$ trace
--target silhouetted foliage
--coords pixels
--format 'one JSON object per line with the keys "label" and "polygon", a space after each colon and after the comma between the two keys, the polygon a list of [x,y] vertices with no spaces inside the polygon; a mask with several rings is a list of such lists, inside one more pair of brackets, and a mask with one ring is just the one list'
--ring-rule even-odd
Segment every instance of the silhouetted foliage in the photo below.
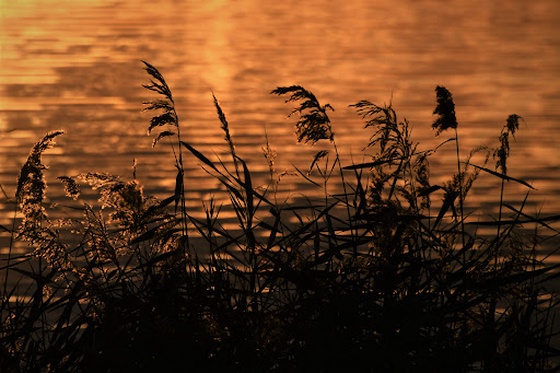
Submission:
{"label": "silhouetted foliage", "polygon": [[441,86],[437,86],[436,91],[437,105],[433,113],[438,115],[438,117],[432,125],[433,128],[437,130],[436,135],[438,135],[442,132],[450,128],[456,129],[458,125],[455,113],[455,105],[453,101],[452,94],[445,87]]}
{"label": "silhouetted foliage", "polygon": [[[463,214],[463,203],[477,178],[484,175],[532,187],[528,182],[506,175],[505,159],[509,154],[509,143],[501,137],[501,150],[494,150],[501,173],[473,163],[473,156],[485,149],[474,149],[447,182],[431,185],[429,157],[447,142],[432,150],[418,152],[408,120],[399,120],[392,105],[379,106],[364,99],[354,105],[365,123],[365,131],[374,130],[366,145],[373,158],[362,163],[341,166],[331,121],[315,96],[301,86],[281,87],[271,91],[299,104],[296,131],[299,143],[329,140],[336,160],[328,164],[329,150],[319,151],[311,161],[310,173],[297,173],[312,185],[323,188],[323,199],[293,197],[278,201],[274,162],[276,154],[267,139],[263,151],[271,173],[270,186],[257,186],[249,164],[237,155],[228,120],[214,95],[213,99],[233,163],[211,159],[182,138],[172,95],[160,71],[144,61],[152,82],[144,87],[164,97],[146,103],[148,112],[155,111],[147,132],[166,125],[153,142],[169,138],[177,171],[175,189],[164,199],[146,196],[140,183],[100,172],[59,177],[79,217],[50,219],[45,205],[42,155],[61,132],[50,133],[34,147],[20,175],[15,201],[24,220],[12,232],[13,244],[28,246],[26,255],[12,255],[12,248],[0,267],[5,279],[0,302],[0,371],[59,371],[70,372],[129,371],[288,372],[319,371],[541,372],[557,369],[560,352],[553,340],[558,330],[554,320],[559,294],[553,290],[560,266],[539,257],[538,228],[556,236],[559,216],[537,217],[503,201],[504,189],[495,197],[500,206],[499,217],[482,221],[470,213]],[[183,151],[221,184],[228,204],[214,196],[187,208]],[[451,92],[438,85],[435,129],[457,128]],[[502,133],[514,134],[521,116],[511,115]],[[98,204],[87,203],[82,194],[89,188],[98,191]],[[482,228],[497,226],[495,234],[482,233]],[[502,204],[511,213],[503,219]],[[536,234],[526,235],[532,226]]]}
{"label": "silhouetted foliage", "polygon": [[318,141],[323,139],[333,141],[334,134],[332,131],[331,123],[326,111],[327,108],[334,110],[328,103],[322,107],[314,94],[302,87],[297,85],[286,87],[279,87],[272,91],[273,94],[281,95],[290,94],[286,102],[301,101],[300,106],[293,110],[292,114],[297,112],[301,117],[296,124],[296,134],[298,141],[305,143],[310,142],[314,144]]}

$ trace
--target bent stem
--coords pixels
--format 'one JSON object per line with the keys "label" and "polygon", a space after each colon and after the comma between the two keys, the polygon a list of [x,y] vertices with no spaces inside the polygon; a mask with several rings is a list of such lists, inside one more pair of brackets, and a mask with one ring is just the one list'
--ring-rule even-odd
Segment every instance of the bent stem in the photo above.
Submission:
{"label": "bent stem", "polygon": [[[15,203],[12,220],[12,228],[10,234],[10,238],[7,258],[6,259],[5,274],[3,290],[3,295],[9,295],[7,287],[9,278],[9,274],[8,273],[10,269],[11,263],[13,245],[15,240],[16,222],[17,213],[18,207],[17,203]],[[5,300],[9,308],[9,296]],[[4,300],[2,298],[2,303]]]}
{"label": "bent stem", "polygon": [[[465,236],[464,213],[464,196],[463,175],[461,169],[460,158],[460,154],[459,137],[457,127],[454,128],[455,131],[457,168],[459,187],[459,199],[460,217],[461,231],[462,247],[464,250],[465,244]],[[466,260],[466,253],[467,252],[463,251],[463,257],[464,263]]]}
{"label": "bent stem", "polygon": [[[356,238],[353,221],[351,217],[350,206],[343,169],[340,159],[340,154],[335,140],[335,136],[330,119],[327,114],[326,109],[335,110],[330,104],[321,105],[315,95],[301,86],[297,85],[284,87],[278,87],[271,92],[271,94],[284,95],[289,94],[290,96],[285,102],[293,102],[300,101],[300,107],[293,109],[291,114],[298,113],[300,117],[296,124],[296,134],[298,143],[306,143],[311,142],[312,146],[320,140],[328,140],[333,146],[335,153],[335,160],[329,171],[328,160],[324,173],[320,171],[324,179],[325,201],[328,197],[327,184],[328,180],[337,164],[340,172],[345,204],[348,217],[348,221],[354,256],[357,256],[357,249]],[[311,166],[310,171],[319,160],[327,155],[328,151],[321,151],[316,154]],[[328,206],[327,200],[325,205]]]}
{"label": "bent stem", "polygon": [[164,100],[156,100],[144,102],[145,108],[141,111],[163,111],[163,114],[157,115],[152,118],[148,130],[148,135],[156,128],[168,126],[176,128],[176,133],[172,131],[168,130],[161,131],[152,143],[152,148],[163,138],[176,136],[176,142],[178,149],[178,156],[173,143],[171,145],[175,161],[175,165],[177,172],[174,198],[176,208],[180,205],[181,212],[182,232],[184,239],[181,245],[184,256],[186,257],[189,247],[188,224],[188,219],[184,181],[185,167],[184,169],[181,130],[178,115],[175,108],[175,104],[172,93],[163,76],[157,68],[145,61],[142,61],[148,74],[153,78],[149,84],[144,84],[143,87],[159,94],[165,98]]}

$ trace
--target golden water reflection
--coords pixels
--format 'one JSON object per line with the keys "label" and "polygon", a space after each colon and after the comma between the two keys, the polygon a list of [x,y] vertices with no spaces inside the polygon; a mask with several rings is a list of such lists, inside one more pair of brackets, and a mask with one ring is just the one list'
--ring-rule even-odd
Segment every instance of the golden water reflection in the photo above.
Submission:
{"label": "golden water reflection", "polygon": [[[0,47],[0,125],[2,144],[0,151],[0,183],[12,194],[18,170],[32,145],[48,130],[64,128],[68,133],[58,141],[58,150],[46,157],[51,178],[91,171],[104,171],[130,177],[132,158],[139,160],[138,175],[152,193],[172,188],[175,173],[169,152],[164,148],[150,149],[151,140],[145,134],[148,117],[140,115],[141,102],[152,96],[140,86],[148,81],[139,60],[146,60],[161,69],[173,90],[188,140],[209,154],[226,152],[210,93],[215,92],[229,120],[239,153],[266,179],[266,168],[261,152],[265,126],[273,146],[279,150],[278,169],[291,169],[293,163],[305,169],[316,150],[294,144],[292,119],[285,119],[292,107],[268,92],[279,85],[300,84],[312,90],[323,103],[329,102],[337,110],[330,116],[346,162],[358,158],[368,136],[357,114],[347,106],[363,98],[379,103],[392,101],[401,116],[406,116],[415,126],[415,136],[425,150],[440,142],[430,129],[434,104],[434,85],[443,84],[454,93],[464,153],[474,146],[495,144],[506,117],[513,112],[523,116],[527,125],[520,129],[510,162],[511,175],[533,182],[537,188],[530,211],[560,212],[560,168],[557,143],[560,133],[560,2],[555,0],[515,1],[458,0],[449,5],[436,0],[406,1],[296,1],[268,2],[253,0],[200,2],[193,0],[121,1],[97,0],[79,1],[32,0],[23,2],[2,2]],[[435,180],[442,181],[455,166],[449,162],[453,149],[448,146],[432,164]],[[487,208],[498,194],[494,180],[475,189],[476,202]],[[204,178],[192,185],[203,195],[219,183]],[[523,197],[524,191],[508,185],[513,201]],[[295,180],[287,179],[285,189],[299,191]]]}

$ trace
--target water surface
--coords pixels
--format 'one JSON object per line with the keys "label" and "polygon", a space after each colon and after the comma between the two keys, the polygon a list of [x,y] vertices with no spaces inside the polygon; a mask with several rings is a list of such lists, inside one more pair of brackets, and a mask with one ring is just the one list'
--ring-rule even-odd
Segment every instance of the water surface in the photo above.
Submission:
{"label": "water surface", "polygon": [[[560,212],[560,164],[557,140],[560,136],[560,2],[554,0],[514,1],[456,0],[449,2],[434,0],[265,1],[119,0],[29,0],[22,2],[0,1],[0,184],[13,196],[18,171],[32,145],[48,131],[61,128],[68,132],[48,154],[51,201],[61,194],[54,178],[59,175],[74,175],[89,171],[103,171],[131,178],[133,158],[138,162],[137,175],[148,191],[164,195],[172,192],[175,175],[171,153],[165,145],[152,150],[150,137],[145,136],[149,116],[140,114],[143,101],[155,97],[140,86],[148,81],[140,60],[149,61],[160,69],[174,92],[186,139],[207,153],[228,156],[210,94],[215,93],[227,115],[238,151],[266,182],[267,168],[261,153],[266,127],[272,146],[278,150],[277,169],[291,169],[294,163],[305,169],[317,149],[294,144],[293,118],[286,118],[292,107],[268,93],[278,85],[300,84],[314,92],[323,104],[328,102],[337,110],[331,115],[338,142],[347,163],[352,155],[357,162],[370,134],[350,105],[364,98],[380,104],[392,102],[400,116],[412,121],[421,150],[431,148],[447,137],[435,139],[430,128],[435,101],[434,86],[443,84],[455,95],[463,155],[478,145],[497,146],[499,133],[509,113],[521,114],[525,121],[512,148],[510,175],[532,182],[537,189],[527,212]],[[454,167],[453,146],[446,146],[432,164],[435,181],[444,181]],[[475,203],[487,208],[499,195],[496,179],[487,178],[475,192]],[[187,186],[195,196],[205,197],[219,184],[198,171],[196,179],[192,173]],[[304,181],[286,177],[283,189],[300,192]],[[509,199],[520,201],[526,191],[508,184]],[[192,159],[188,169],[194,172],[198,165]],[[10,221],[3,213],[2,225]]]}

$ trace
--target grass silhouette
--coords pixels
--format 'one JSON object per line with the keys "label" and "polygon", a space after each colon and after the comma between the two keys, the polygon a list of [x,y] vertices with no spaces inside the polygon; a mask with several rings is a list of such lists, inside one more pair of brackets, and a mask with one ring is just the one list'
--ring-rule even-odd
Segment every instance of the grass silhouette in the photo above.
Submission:
{"label": "grass silhouette", "polygon": [[[449,372],[548,371],[558,368],[556,311],[558,266],[538,258],[540,230],[559,234],[551,225],[560,216],[536,217],[504,202],[504,182],[518,183],[530,190],[531,184],[508,175],[509,138],[518,128],[519,115],[509,115],[497,149],[476,149],[464,160],[460,159],[458,127],[451,92],[438,85],[435,129],[439,132],[451,128],[455,130],[457,172],[443,186],[430,184],[429,159],[445,143],[429,151],[418,151],[408,120],[399,120],[392,104],[380,106],[365,100],[353,105],[371,133],[367,148],[375,154],[369,162],[342,166],[333,126],[326,112],[330,105],[321,105],[315,95],[301,86],[278,87],[271,93],[288,96],[287,103],[297,103],[296,134],[300,143],[330,141],[334,152],[320,151],[311,161],[310,172],[297,170],[300,177],[323,190],[322,200],[303,198],[278,201],[277,192],[281,177],[274,168],[275,152],[267,141],[262,149],[272,177],[266,189],[255,185],[248,163],[237,155],[226,116],[214,95],[213,99],[232,162],[210,159],[182,137],[171,90],[157,68],[144,61],[151,82],[144,86],[159,96],[146,104],[145,110],[153,113],[147,133],[156,131],[153,146],[171,145],[177,173],[175,190],[164,200],[144,195],[140,182],[102,173],[60,177],[69,198],[79,204],[77,217],[51,220],[44,202],[45,188],[43,155],[63,132],[51,132],[35,145],[19,175],[15,204],[14,228],[2,227],[13,235],[8,257],[0,263],[3,282],[0,304],[0,365],[2,372],[35,371],[93,372],[102,371],[317,371],[418,371]],[[202,171],[219,181],[230,202],[226,207],[211,198],[196,206],[187,206],[185,194],[188,181],[184,165],[189,160],[200,163]],[[464,208],[471,186],[481,177],[498,177],[503,185],[496,195],[500,215],[493,220],[478,221]],[[492,154],[498,160],[495,170],[472,162],[474,153],[481,153],[487,162]],[[99,194],[98,205],[87,202],[81,195],[83,188],[94,188]],[[12,255],[14,245],[27,245],[28,255]],[[477,233],[484,227],[494,227],[492,235]],[[535,235],[525,234],[533,226]],[[225,208],[234,213],[223,216]]]}

